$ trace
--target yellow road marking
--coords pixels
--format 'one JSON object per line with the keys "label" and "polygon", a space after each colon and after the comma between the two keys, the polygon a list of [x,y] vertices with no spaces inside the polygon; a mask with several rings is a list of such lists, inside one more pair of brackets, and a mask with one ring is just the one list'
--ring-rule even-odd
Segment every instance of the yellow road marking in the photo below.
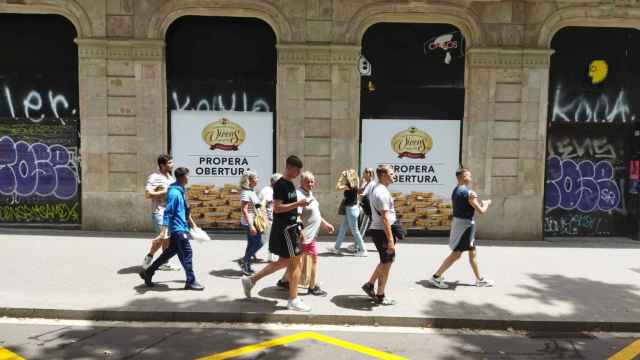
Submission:
{"label": "yellow road marking", "polygon": [[302,332],[295,334],[282,337],[256,344],[250,345],[200,358],[197,360],[219,360],[228,359],[248,354],[254,352],[290,343],[301,340],[311,339],[340,347],[367,355],[382,360],[406,360],[405,358],[360,345],[338,339],[312,332]]}
{"label": "yellow road marking", "polygon": [[608,358],[608,360],[633,360],[636,356],[640,355],[640,340],[637,340],[627,346],[617,353]]}
{"label": "yellow road marking", "polygon": [[0,360],[25,360],[25,359],[14,353],[5,348],[1,347],[0,348]]}

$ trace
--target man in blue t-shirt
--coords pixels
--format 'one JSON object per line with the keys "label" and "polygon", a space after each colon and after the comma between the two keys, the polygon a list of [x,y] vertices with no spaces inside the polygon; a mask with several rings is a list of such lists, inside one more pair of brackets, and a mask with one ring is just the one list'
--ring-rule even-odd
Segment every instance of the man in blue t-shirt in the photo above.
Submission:
{"label": "man in blue t-shirt", "polygon": [[471,171],[465,168],[462,168],[456,171],[457,185],[452,194],[453,214],[453,218],[450,235],[449,246],[452,251],[432,277],[427,280],[431,285],[443,289],[448,288],[448,286],[444,281],[443,275],[461,256],[463,252],[468,251],[470,264],[476,278],[475,286],[482,287],[492,286],[494,282],[481,276],[477,262],[475,242],[475,225],[474,216],[476,211],[483,215],[491,204],[491,200],[484,200],[480,201],[477,194],[468,187],[472,180]]}
{"label": "man in blue t-shirt", "polygon": [[205,288],[197,282],[192,267],[192,250],[189,241],[189,229],[196,226],[190,215],[185,195],[185,187],[188,182],[188,168],[180,167],[174,171],[176,182],[170,185],[167,192],[166,205],[164,212],[161,232],[165,236],[170,235],[170,244],[168,248],[164,250],[160,257],[154,261],[152,265],[147,269],[140,272],[140,276],[148,287],[153,287],[152,278],[156,270],[170,259],[177,254],[186,274],[186,280],[185,289],[201,291]]}

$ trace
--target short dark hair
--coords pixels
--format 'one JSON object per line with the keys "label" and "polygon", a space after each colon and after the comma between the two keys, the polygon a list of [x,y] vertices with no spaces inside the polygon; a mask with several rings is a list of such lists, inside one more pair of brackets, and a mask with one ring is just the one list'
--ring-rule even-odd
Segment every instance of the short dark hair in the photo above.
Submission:
{"label": "short dark hair", "polygon": [[299,169],[302,169],[303,167],[303,163],[301,159],[294,155],[290,155],[286,160],[286,165],[289,166],[295,167]]}
{"label": "short dark hair", "polygon": [[168,163],[168,162],[172,160],[172,156],[166,154],[162,154],[158,156],[157,161],[158,167],[160,167],[162,165],[167,165]]}
{"label": "short dark hair", "polygon": [[179,167],[174,171],[174,175],[176,179],[176,180],[180,178],[181,178],[189,173],[189,171],[187,168],[183,167]]}
{"label": "short dark hair", "polygon": [[467,168],[461,168],[457,170],[455,174],[456,174],[456,178],[460,178],[465,172],[472,172]]}
{"label": "short dark hair", "polygon": [[380,164],[376,169],[376,174],[379,180],[380,179],[381,179],[383,175],[388,174],[389,174],[389,172],[393,170],[393,167],[390,165],[384,164]]}

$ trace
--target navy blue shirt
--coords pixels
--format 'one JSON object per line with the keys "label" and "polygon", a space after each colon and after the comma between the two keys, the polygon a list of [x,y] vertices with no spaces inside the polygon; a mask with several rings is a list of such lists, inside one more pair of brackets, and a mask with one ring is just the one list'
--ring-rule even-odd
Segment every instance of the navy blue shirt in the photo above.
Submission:
{"label": "navy blue shirt", "polygon": [[469,196],[470,190],[465,186],[457,186],[453,191],[452,195],[453,215],[455,217],[465,219],[473,219],[475,210],[469,202]]}

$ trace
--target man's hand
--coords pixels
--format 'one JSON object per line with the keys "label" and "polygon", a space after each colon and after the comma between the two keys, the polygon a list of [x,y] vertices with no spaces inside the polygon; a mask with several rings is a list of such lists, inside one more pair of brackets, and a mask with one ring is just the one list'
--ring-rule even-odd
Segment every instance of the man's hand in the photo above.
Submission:
{"label": "man's hand", "polygon": [[310,203],[307,198],[303,198],[299,200],[298,199],[297,203],[296,203],[298,207],[307,207],[309,204]]}
{"label": "man's hand", "polygon": [[168,233],[168,227],[164,225],[162,225],[160,231],[160,238],[164,239],[168,239],[169,238]]}
{"label": "man's hand", "polygon": [[251,236],[255,236],[257,235],[257,231],[255,227],[252,224],[249,229],[250,234]]}
{"label": "man's hand", "polygon": [[329,223],[328,223],[324,225],[325,229],[329,234],[333,234],[335,231],[335,229],[333,225]]}

